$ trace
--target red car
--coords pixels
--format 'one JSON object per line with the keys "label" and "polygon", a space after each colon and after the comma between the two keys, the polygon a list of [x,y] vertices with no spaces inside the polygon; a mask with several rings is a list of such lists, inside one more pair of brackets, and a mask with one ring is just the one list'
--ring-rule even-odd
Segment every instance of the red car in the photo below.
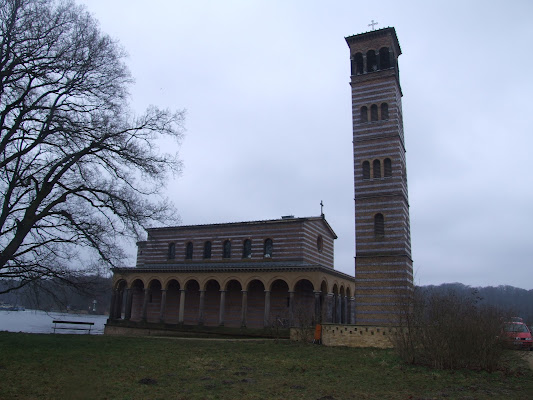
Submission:
{"label": "red car", "polygon": [[527,325],[522,322],[508,322],[504,324],[504,336],[507,342],[511,345],[516,348],[522,348],[526,349],[533,350],[533,339],[532,334]]}

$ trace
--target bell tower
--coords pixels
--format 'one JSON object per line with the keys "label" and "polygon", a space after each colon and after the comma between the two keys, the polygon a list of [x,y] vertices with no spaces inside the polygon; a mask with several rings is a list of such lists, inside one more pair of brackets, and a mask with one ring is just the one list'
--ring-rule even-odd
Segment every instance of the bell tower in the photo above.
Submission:
{"label": "bell tower", "polygon": [[352,36],[345,38],[350,50],[354,169],[356,247],[355,276],[356,323],[364,325],[394,324],[403,300],[411,293],[413,286],[408,193],[401,99],[402,95],[399,76],[398,59],[401,52],[395,29],[390,27]]}

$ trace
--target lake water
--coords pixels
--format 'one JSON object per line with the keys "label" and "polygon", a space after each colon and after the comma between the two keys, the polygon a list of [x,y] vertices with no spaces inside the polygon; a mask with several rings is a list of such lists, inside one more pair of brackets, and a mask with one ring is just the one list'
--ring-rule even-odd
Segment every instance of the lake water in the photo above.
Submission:
{"label": "lake water", "polygon": [[[23,311],[0,311],[0,331],[35,333],[53,333],[53,320],[81,321],[86,322],[95,322],[91,329],[91,334],[103,334],[104,329],[104,325],[108,317],[104,315],[77,314],[53,312],[47,312],[35,310],[27,310]],[[71,334],[79,334],[88,333],[85,331],[66,330],[57,330],[56,333]]]}

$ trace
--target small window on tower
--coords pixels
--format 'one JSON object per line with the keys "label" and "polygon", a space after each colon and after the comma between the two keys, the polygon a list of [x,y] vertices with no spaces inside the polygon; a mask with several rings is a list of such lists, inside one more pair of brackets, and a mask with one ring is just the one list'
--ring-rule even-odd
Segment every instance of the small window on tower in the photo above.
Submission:
{"label": "small window on tower", "polygon": [[389,119],[388,108],[388,104],[386,103],[382,103],[381,106],[381,120],[387,120]]}
{"label": "small window on tower", "polygon": [[369,180],[370,178],[370,165],[369,161],[364,161],[362,165],[362,168],[363,180]]}
{"label": "small window on tower", "polygon": [[385,178],[392,177],[392,165],[391,160],[390,158],[386,158],[384,161],[384,176]]}
{"label": "small window on tower", "polygon": [[[353,60],[352,69],[352,75],[360,75],[364,73],[363,60],[363,55],[360,53],[356,53]],[[355,70],[353,69],[354,65],[355,63]]]}
{"label": "small window on tower", "polygon": [[380,160],[377,159],[373,161],[373,178],[376,179],[380,179],[381,177],[381,164]]}
{"label": "small window on tower", "polygon": [[321,253],[323,250],[323,239],[321,235],[319,235],[317,239],[317,250]]}
{"label": "small window on tower", "polygon": [[369,50],[367,53],[366,59],[367,63],[367,72],[370,72],[377,71],[377,59],[376,54],[374,50]]}
{"label": "small window on tower", "polygon": [[371,121],[378,121],[378,108],[376,104],[373,104],[371,107]]}
{"label": "small window on tower", "polygon": [[379,50],[380,68],[381,69],[387,69],[391,67],[389,49],[386,47],[384,47]]}
{"label": "small window on tower", "polygon": [[362,106],[360,110],[360,121],[361,123],[365,123],[368,122],[368,109],[366,106]]}
{"label": "small window on tower", "polygon": [[378,238],[383,238],[384,236],[384,218],[383,214],[379,213],[374,216],[374,229],[375,237]]}

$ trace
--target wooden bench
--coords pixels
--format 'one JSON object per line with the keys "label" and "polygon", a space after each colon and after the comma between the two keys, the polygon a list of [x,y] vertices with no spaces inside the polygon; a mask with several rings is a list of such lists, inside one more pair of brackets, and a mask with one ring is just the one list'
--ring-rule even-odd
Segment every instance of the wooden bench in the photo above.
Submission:
{"label": "wooden bench", "polygon": [[[94,322],[75,321],[56,320],[52,321],[54,325],[53,329],[55,334],[56,330],[80,330],[87,331],[87,334],[90,334],[91,329],[94,324]],[[58,324],[61,325],[72,325],[70,326],[57,326]],[[75,326],[80,326],[78,325],[82,325],[81,327],[77,327]]]}

